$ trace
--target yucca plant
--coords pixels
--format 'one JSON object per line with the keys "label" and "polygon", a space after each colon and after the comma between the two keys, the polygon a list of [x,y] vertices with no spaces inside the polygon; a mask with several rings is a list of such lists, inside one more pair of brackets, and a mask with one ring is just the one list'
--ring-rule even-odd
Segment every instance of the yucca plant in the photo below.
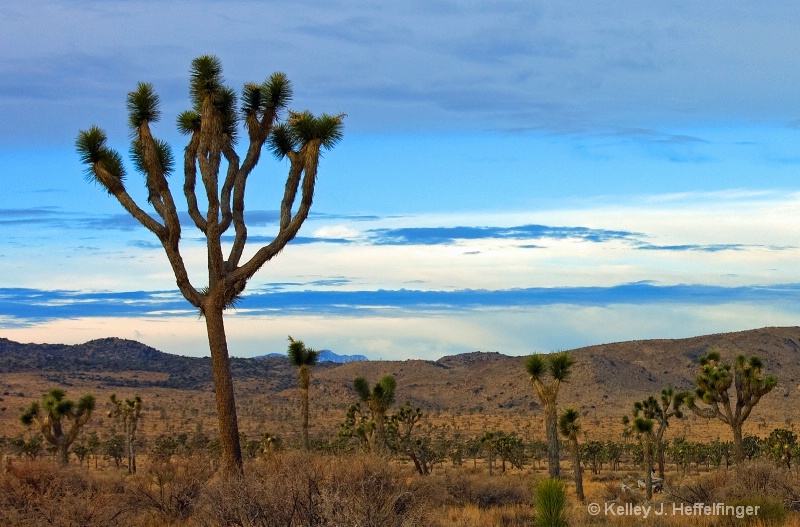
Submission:
{"label": "yucca plant", "polygon": [[548,478],[539,482],[536,488],[534,503],[534,523],[535,527],[567,527],[566,510],[566,492],[564,484],[557,478]]}
{"label": "yucca plant", "polygon": [[302,395],[302,437],[303,447],[306,451],[310,449],[309,436],[309,390],[311,378],[311,369],[318,361],[320,352],[306,347],[302,341],[296,341],[290,335],[289,338],[288,356],[290,363],[298,369],[298,380]]}
{"label": "yucca plant", "polygon": [[[61,464],[67,465],[69,457],[69,448],[78,436],[81,429],[89,420],[95,407],[95,397],[90,394],[84,395],[77,403],[67,398],[64,390],[54,388],[44,395],[41,402],[34,401],[20,417],[22,424],[26,426],[37,426],[47,442],[55,446]],[[67,422],[71,424],[68,431],[65,426]]]}
{"label": "yucca plant", "polygon": [[[344,114],[315,116],[308,112],[286,112],[293,87],[284,73],[274,73],[261,83],[244,84],[238,108],[236,93],[224,84],[221,62],[215,56],[200,56],[191,63],[189,93],[192,107],[177,117],[178,130],[189,137],[183,152],[183,180],[180,188],[185,196],[189,219],[206,239],[207,278],[197,286],[191,281],[180,247],[182,228],[172,188],[167,180],[176,165],[169,145],[153,136],[150,126],[160,119],[159,99],[152,85],[142,82],[128,95],[127,104],[132,140],[130,151],[135,168],[143,174],[147,197],[152,213],[141,208],[127,191],[125,171],[120,154],[106,145],[107,135],[96,125],[79,132],[75,148],[86,167],[86,178],[98,184],[118,201],[125,210],[156,236],[163,247],[181,293],[204,317],[208,337],[219,426],[222,465],[226,474],[234,475],[242,472],[242,455],[223,313],[237,301],[249,281],[262,266],[280,253],[295,236],[308,216],[313,200],[321,151],[332,148],[342,137]],[[245,187],[265,148],[280,159],[288,159],[289,165],[280,206],[278,231],[272,241],[248,252],[250,258],[243,260],[248,234],[245,219]],[[235,151],[242,127],[247,149],[243,158]],[[199,170],[203,203],[208,206],[201,212],[196,191]],[[230,228],[234,231],[228,251],[224,253],[223,236]]]}

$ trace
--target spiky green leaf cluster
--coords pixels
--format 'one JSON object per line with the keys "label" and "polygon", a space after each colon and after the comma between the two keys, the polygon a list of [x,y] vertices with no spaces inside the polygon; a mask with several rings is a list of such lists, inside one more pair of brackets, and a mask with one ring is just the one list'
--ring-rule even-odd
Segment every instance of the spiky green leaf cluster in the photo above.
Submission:
{"label": "spiky green leaf cluster", "polygon": [[20,417],[20,420],[23,425],[28,426],[32,425],[35,420],[39,418],[41,411],[40,405],[37,401],[33,401],[30,405],[26,410]]}
{"label": "spiky green leaf cluster", "polygon": [[379,412],[385,412],[394,402],[396,386],[396,379],[391,375],[387,375],[378,382],[371,391],[366,380],[362,377],[355,378],[353,382],[354,388],[362,402],[364,402],[373,410]]}
{"label": "spiky green leaf cluster", "polygon": [[525,365],[527,372],[532,380],[543,381],[545,376],[549,375],[552,380],[560,382],[567,382],[571,373],[571,369],[574,364],[574,358],[567,352],[558,352],[546,355],[534,354],[527,357]]}
{"label": "spiky green leaf cluster", "polygon": [[580,425],[578,421],[580,414],[575,408],[569,407],[559,416],[558,425],[559,431],[562,436],[570,439],[577,438],[580,432]]}
{"label": "spiky green leaf cluster", "polygon": [[306,347],[303,341],[295,340],[289,335],[288,357],[291,364],[296,367],[307,366],[314,366],[318,361],[320,352],[316,350]]}
{"label": "spiky green leaf cluster", "polygon": [[292,151],[296,151],[304,145],[313,142],[319,142],[320,148],[329,149],[338,143],[343,136],[343,123],[344,115],[335,115],[323,114],[317,117],[306,111],[297,113],[291,112],[288,121],[274,127],[268,141],[267,146],[278,159],[282,159]]}
{"label": "spiky green leaf cluster", "polygon": [[189,135],[200,130],[201,121],[201,117],[199,112],[195,110],[186,110],[178,115],[177,120],[177,127],[180,133],[185,135]]}
{"label": "spiky green leaf cluster", "polygon": [[190,69],[190,94],[195,107],[197,108],[201,107],[205,99],[210,96],[215,103],[220,94],[224,88],[224,80],[222,76],[222,66],[220,61],[217,57],[209,55],[204,55],[193,60]]}
{"label": "spiky green leaf cluster", "polygon": [[741,377],[743,388],[747,391],[761,395],[768,392],[777,385],[777,378],[771,375],[765,376],[761,373],[765,362],[759,357],[754,355],[747,358],[743,355],[738,355],[735,360],[736,373]]}
{"label": "spiky green leaf cluster", "polygon": [[125,172],[121,156],[114,150],[106,146],[107,137],[105,133],[95,125],[86,130],[80,131],[76,140],[76,148],[82,163],[87,166],[85,173],[86,180],[101,184],[111,195],[124,188]]}
{"label": "spiky green leaf cluster", "polygon": [[707,404],[712,404],[720,401],[721,394],[730,388],[734,379],[734,375],[729,364],[721,363],[719,352],[713,351],[703,356],[699,359],[700,367],[700,371],[696,379],[697,387],[695,391],[697,397],[704,401]]}
{"label": "spiky green leaf cluster", "polygon": [[654,420],[643,417],[638,417],[633,420],[633,429],[639,434],[649,434],[653,432],[654,426]]}
{"label": "spiky green leaf cluster", "polygon": [[129,115],[129,126],[134,130],[138,129],[143,123],[149,123],[156,122],[160,119],[159,98],[155,92],[151,84],[139,82],[135,91],[129,92],[127,99],[127,107]]}
{"label": "spiky green leaf cluster", "polygon": [[[77,421],[79,421],[86,415],[91,414],[95,407],[96,401],[94,396],[90,394],[84,395],[77,403],[67,398],[64,390],[58,388],[54,388],[44,395],[41,402],[33,402],[25,412],[20,417],[21,422],[27,426],[31,425],[35,420],[46,418],[53,422],[57,422],[65,418]],[[42,413],[47,414],[42,417]]]}
{"label": "spiky green leaf cluster", "polygon": [[238,122],[237,109],[237,96],[233,89],[224,85],[221,63],[217,57],[206,55],[193,60],[190,70],[190,94],[194,107],[193,111],[184,112],[178,118],[178,128],[182,133],[187,134],[199,129],[201,116],[204,104],[210,102],[219,117],[222,132],[227,135],[231,143],[235,143],[236,139]]}
{"label": "spiky green leaf cluster", "polygon": [[244,86],[242,97],[242,104],[241,111],[244,117],[254,116],[260,119],[267,111],[277,112],[285,108],[288,104],[292,97],[293,91],[291,83],[286,75],[280,72],[275,72],[266,80],[261,84],[249,83]]}
{"label": "spiky green leaf cluster", "polygon": [[[168,143],[162,140],[156,139],[154,141],[155,147],[157,166],[149,167],[164,176],[170,175],[174,168],[174,159],[171,148]],[[139,140],[133,140],[131,144],[130,155],[136,169],[143,174],[147,174],[148,172],[144,157],[142,145]]]}
{"label": "spiky green leaf cluster", "polygon": [[554,527],[566,527],[568,524],[566,516],[567,504],[565,484],[559,478],[549,478],[540,481],[536,488],[534,504],[535,514],[535,525],[539,526]]}

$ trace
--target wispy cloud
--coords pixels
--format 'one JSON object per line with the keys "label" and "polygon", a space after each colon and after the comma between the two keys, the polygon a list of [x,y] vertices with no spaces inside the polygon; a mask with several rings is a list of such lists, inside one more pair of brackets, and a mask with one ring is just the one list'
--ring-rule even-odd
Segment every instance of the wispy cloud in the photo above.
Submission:
{"label": "wispy cloud", "polygon": [[[800,284],[732,287],[687,284],[683,285],[661,286],[645,282],[638,282],[607,287],[567,287],[488,290],[427,291],[419,290],[335,291],[324,290],[286,291],[276,290],[255,292],[245,296],[234,311],[250,315],[319,314],[351,315],[356,313],[378,315],[391,313],[395,317],[398,312],[437,311],[442,312],[563,305],[588,306],[680,304],[685,305],[800,303]],[[175,291],[88,292],[0,288],[0,321],[49,320],[64,318],[97,317],[151,317],[162,313],[196,315],[195,311]],[[310,288],[329,287],[350,283],[347,279],[316,280],[305,285]]]}
{"label": "wispy cloud", "polygon": [[384,229],[375,229],[368,231],[373,242],[377,245],[426,245],[451,244],[461,240],[502,239],[513,240],[560,239],[575,239],[592,242],[605,242],[613,240],[633,240],[642,235],[634,232],[586,228],[587,227],[557,227],[541,225],[523,225],[512,227],[470,227],[466,226],[450,227],[427,227]]}

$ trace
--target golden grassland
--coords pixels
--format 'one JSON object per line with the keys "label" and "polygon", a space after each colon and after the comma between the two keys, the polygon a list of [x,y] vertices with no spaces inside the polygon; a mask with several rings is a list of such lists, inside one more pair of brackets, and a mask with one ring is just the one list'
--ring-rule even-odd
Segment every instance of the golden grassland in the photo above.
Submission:
{"label": "golden grassland", "polygon": [[[133,476],[109,466],[59,466],[50,460],[14,461],[0,474],[0,525],[9,526],[173,526],[340,526],[517,527],[532,525],[536,514],[531,501],[536,484],[547,476],[544,470],[527,467],[489,476],[484,466],[438,467],[431,476],[416,475],[410,465],[360,453],[336,456],[287,450],[246,462],[244,477],[233,481],[221,480],[212,460],[206,456],[177,457],[167,462],[152,462],[142,458],[139,473]],[[572,484],[567,482],[567,518],[570,526],[650,526],[654,527],[800,526],[800,513],[787,511],[785,504],[800,495],[800,482],[795,474],[764,463],[750,463],[738,468],[711,470],[684,479],[669,472],[665,491],[648,503],[636,492],[621,500],[619,492],[620,484],[638,476],[635,470],[606,471],[585,477],[586,503],[579,503],[574,497]],[[761,506],[760,514],[741,518],[699,515],[671,514],[672,503],[681,504],[689,492],[706,492],[706,503]],[[590,504],[606,504],[659,507],[663,502],[666,515],[590,513]],[[566,482],[572,470],[567,462],[562,468]]]}
{"label": "golden grassland", "polygon": [[[184,390],[158,387],[122,388],[73,380],[69,386],[58,386],[67,391],[67,396],[76,399],[88,392],[97,397],[97,411],[85,428],[84,435],[96,431],[101,438],[107,435],[117,426],[106,414],[112,408],[108,399],[113,392],[125,400],[139,394],[144,402],[139,437],[149,440],[163,434],[171,435],[192,434],[199,428],[213,436],[217,424],[212,391]],[[248,438],[257,439],[264,433],[276,434],[287,444],[299,443],[300,433],[297,426],[300,409],[299,389],[285,390],[280,399],[243,383],[237,383],[237,406],[241,431]],[[435,410],[426,414],[423,426],[467,439],[481,435],[488,430],[512,433],[525,440],[544,440],[544,424],[542,410],[488,411]],[[19,416],[29,404],[55,386],[40,373],[4,373],[0,381],[0,434],[10,438],[27,432],[19,421]],[[343,421],[348,404],[339,400],[327,401],[311,388],[311,437],[325,442],[337,436],[339,424]],[[582,417],[583,440],[620,440],[623,428],[620,418],[630,410],[630,405],[615,409],[583,410]],[[683,437],[691,441],[730,440],[731,430],[720,421],[703,419],[688,414],[684,420],[673,420],[665,438]],[[794,429],[794,421],[776,416],[775,402],[765,398],[745,424],[744,433],[765,437],[775,428]],[[122,372],[144,382],[153,381],[162,374],[147,372]],[[569,405],[569,400],[558,403],[562,409]]]}

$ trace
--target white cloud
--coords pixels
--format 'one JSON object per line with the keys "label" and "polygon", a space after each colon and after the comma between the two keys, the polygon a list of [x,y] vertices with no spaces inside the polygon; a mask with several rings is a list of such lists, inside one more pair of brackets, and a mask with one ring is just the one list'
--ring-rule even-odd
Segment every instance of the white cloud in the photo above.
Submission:
{"label": "white cloud", "polygon": [[[302,339],[310,345],[347,354],[365,354],[371,359],[399,360],[413,358],[435,360],[445,355],[476,351],[496,351],[512,355],[572,348],[602,343],[640,339],[677,338],[770,326],[790,326],[800,324],[800,312],[777,305],[720,304],[713,307],[675,304],[657,305],[629,305],[622,304],[603,307],[555,305],[529,308],[494,309],[465,312],[395,313],[391,316],[298,316],[290,315],[260,316],[236,315],[227,317],[226,322],[230,352],[236,356],[252,356],[285,351],[287,334]],[[135,339],[166,352],[194,356],[208,356],[204,322],[195,316],[165,317],[142,319],[89,318],[53,321],[29,327],[3,329],[3,337],[18,341],[29,342],[77,343],[108,336]]]}

